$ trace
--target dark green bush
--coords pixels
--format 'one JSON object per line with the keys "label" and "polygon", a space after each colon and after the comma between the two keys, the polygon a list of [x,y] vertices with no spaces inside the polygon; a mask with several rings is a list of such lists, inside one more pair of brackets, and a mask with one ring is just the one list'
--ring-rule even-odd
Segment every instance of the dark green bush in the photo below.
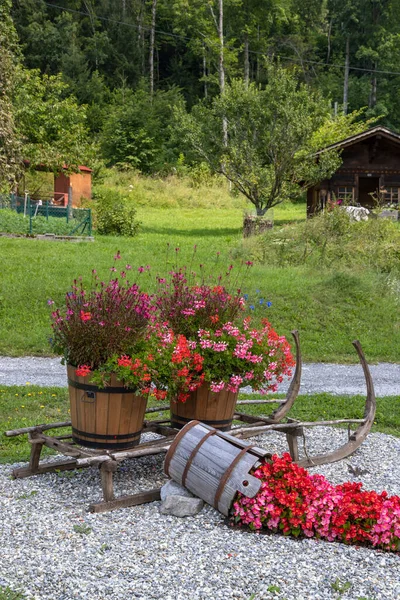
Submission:
{"label": "dark green bush", "polygon": [[94,224],[97,233],[101,235],[120,235],[129,237],[133,237],[137,232],[139,227],[139,223],[136,218],[136,211],[132,199],[116,190],[100,187],[93,193],[94,201]]}

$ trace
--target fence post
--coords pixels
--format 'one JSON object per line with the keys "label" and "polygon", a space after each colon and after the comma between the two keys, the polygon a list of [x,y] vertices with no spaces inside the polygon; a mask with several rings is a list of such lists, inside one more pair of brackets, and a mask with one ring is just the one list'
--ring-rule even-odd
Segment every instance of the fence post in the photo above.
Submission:
{"label": "fence post", "polygon": [[46,219],[48,222],[49,216],[49,201],[47,201],[46,204]]}
{"label": "fence post", "polygon": [[67,216],[67,223],[72,217],[72,186],[70,185],[68,189],[68,197]]}
{"label": "fence post", "polygon": [[31,234],[33,233],[32,220],[32,208],[29,202],[29,234]]}
{"label": "fence post", "polygon": [[26,191],[24,194],[24,217],[26,217],[26,212],[27,204],[28,194]]}
{"label": "fence post", "polygon": [[92,234],[92,218],[91,213],[92,213],[91,209],[88,209],[89,213],[88,218],[89,224],[88,229],[88,233],[90,237]]}

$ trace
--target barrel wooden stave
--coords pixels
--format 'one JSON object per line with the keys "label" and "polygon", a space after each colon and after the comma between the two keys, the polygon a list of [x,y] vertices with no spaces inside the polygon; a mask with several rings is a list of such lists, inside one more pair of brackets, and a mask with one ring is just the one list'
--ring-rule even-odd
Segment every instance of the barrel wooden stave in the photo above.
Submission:
{"label": "barrel wooden stave", "polygon": [[171,401],[171,424],[179,429],[187,423],[194,419],[204,422],[209,425],[223,431],[228,431],[231,427],[233,417],[235,410],[238,394],[230,392],[226,390],[216,393],[211,391],[208,384],[203,384],[202,386],[190,394],[189,398],[184,403]]}
{"label": "barrel wooden stave", "polygon": [[[267,451],[257,448],[257,454],[252,454],[250,445],[239,441],[232,436],[219,437],[217,429],[213,434],[206,437],[212,428],[203,423],[190,423],[178,435],[177,443],[172,447],[167,454],[165,465],[167,474],[173,479],[210,504],[216,507],[223,514],[228,515],[234,498],[238,491],[249,497],[255,497],[261,486],[261,481],[249,473],[260,459],[260,455],[269,455]],[[250,448],[246,452],[243,448]],[[185,474],[186,480],[182,481]]]}
{"label": "barrel wooden stave", "polygon": [[120,388],[121,392],[110,392],[104,389],[95,388],[95,398],[90,398],[84,389],[74,387],[73,382],[88,387],[87,378],[76,376],[74,367],[67,365],[68,379],[73,383],[69,385],[69,392],[71,412],[71,421],[74,441],[80,445],[95,448],[121,449],[136,446],[139,442],[147,404],[147,398],[128,390],[113,376],[110,383],[111,388]]}

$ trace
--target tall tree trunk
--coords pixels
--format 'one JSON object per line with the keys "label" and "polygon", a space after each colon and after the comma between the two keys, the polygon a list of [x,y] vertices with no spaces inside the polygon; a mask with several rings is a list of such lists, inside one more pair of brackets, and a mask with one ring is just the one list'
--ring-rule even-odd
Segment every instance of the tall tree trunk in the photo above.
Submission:
{"label": "tall tree trunk", "polygon": [[327,60],[326,58],[327,63],[328,63],[330,59],[331,49],[331,40],[332,22],[332,17],[329,23],[327,38]]}
{"label": "tall tree trunk", "polygon": [[[369,107],[372,108],[376,105],[377,99],[377,77],[375,71],[373,74],[372,72],[371,84],[371,88],[369,102]],[[373,68],[376,69],[376,63],[374,63]]]}
{"label": "tall tree trunk", "polygon": [[220,47],[219,56],[219,77],[220,91],[221,95],[225,92],[225,80],[224,57],[224,47],[223,24],[223,0],[219,0],[219,12],[218,31]]}
{"label": "tall tree trunk", "polygon": [[346,116],[348,108],[348,96],[349,74],[349,66],[350,44],[350,37],[351,36],[347,35],[346,39],[346,43],[345,66],[344,78],[343,101],[343,112]]}
{"label": "tall tree trunk", "polygon": [[246,88],[248,88],[250,77],[250,72],[249,51],[249,39],[247,31],[245,34],[244,45],[244,81]]}
{"label": "tall tree trunk", "polygon": [[[225,91],[225,78],[224,55],[224,50],[223,13],[223,0],[219,0],[219,13],[218,30],[220,46],[219,61],[219,74],[220,94],[223,95]],[[222,121],[223,144],[227,147],[228,141],[228,134],[227,119],[224,117]]]}
{"label": "tall tree trunk", "polygon": [[[260,61],[259,54],[257,54],[256,65],[256,81],[259,82],[260,78]],[[257,29],[257,34],[258,48],[259,50],[260,34],[260,27],[258,24]]]}
{"label": "tall tree trunk", "polygon": [[122,15],[125,19],[126,13],[126,0],[122,0]]}
{"label": "tall tree trunk", "polygon": [[208,95],[207,74],[207,66],[206,47],[204,42],[203,44],[203,72],[204,92],[204,98],[207,99]]}
{"label": "tall tree trunk", "polygon": [[155,35],[155,28],[156,16],[157,0],[152,0],[152,12],[151,23],[150,40],[149,63],[149,72],[150,94],[151,99],[154,94],[154,57]]}

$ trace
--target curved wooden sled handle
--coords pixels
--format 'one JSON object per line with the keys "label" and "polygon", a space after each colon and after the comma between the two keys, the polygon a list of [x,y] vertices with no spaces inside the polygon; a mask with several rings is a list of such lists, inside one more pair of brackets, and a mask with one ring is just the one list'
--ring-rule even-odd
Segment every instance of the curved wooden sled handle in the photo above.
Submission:
{"label": "curved wooden sled handle", "polygon": [[294,339],[296,347],[296,363],[295,372],[291,382],[286,396],[286,400],[279,405],[277,409],[273,411],[271,415],[268,417],[268,421],[272,423],[278,423],[283,419],[292,407],[298,395],[300,389],[302,366],[302,362],[299,337],[299,331],[295,330],[291,332]]}
{"label": "curved wooden sled handle", "polygon": [[376,400],[373,383],[369,368],[359,341],[357,340],[352,342],[358,354],[360,362],[362,366],[366,382],[367,391],[363,421],[354,433],[350,436],[349,441],[341,446],[336,450],[330,453],[318,455],[314,457],[308,457],[295,462],[303,467],[310,467],[335,462],[341,460],[354,453],[363,442],[370,431],[375,417],[376,407]]}

